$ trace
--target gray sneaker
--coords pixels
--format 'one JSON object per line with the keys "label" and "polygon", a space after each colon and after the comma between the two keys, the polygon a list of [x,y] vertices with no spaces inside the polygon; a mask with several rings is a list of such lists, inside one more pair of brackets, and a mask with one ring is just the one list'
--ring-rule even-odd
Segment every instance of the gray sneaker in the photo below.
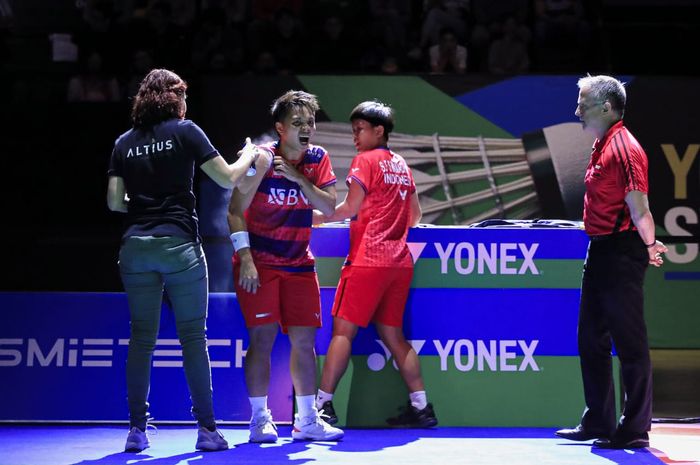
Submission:
{"label": "gray sneaker", "polygon": [[261,414],[251,419],[250,424],[250,429],[249,442],[256,443],[274,443],[277,441],[278,437],[277,427],[273,421],[270,410],[266,410]]}
{"label": "gray sneaker", "polygon": [[200,426],[198,432],[198,438],[195,446],[197,450],[206,451],[216,451],[225,450],[229,448],[228,442],[226,441],[221,432],[217,429],[213,432],[204,427]]}
{"label": "gray sneaker", "polygon": [[342,439],[344,435],[343,430],[330,425],[324,421],[318,412],[313,416],[300,418],[298,414],[295,417],[294,426],[292,432],[292,438],[296,440],[329,441],[336,441]]}
{"label": "gray sneaker", "polygon": [[138,427],[134,426],[129,431],[126,442],[124,450],[127,452],[140,452],[149,447],[150,447],[150,441],[147,435],[144,431],[141,431]]}

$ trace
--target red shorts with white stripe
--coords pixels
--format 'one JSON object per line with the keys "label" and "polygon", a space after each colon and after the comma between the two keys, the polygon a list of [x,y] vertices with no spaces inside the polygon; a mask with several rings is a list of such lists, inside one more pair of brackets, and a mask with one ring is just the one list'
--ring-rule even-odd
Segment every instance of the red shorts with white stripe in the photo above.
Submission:
{"label": "red shorts with white stripe", "polygon": [[239,286],[238,282],[240,265],[236,264],[234,268],[234,283],[237,296],[247,327],[259,326],[276,322],[280,324],[283,332],[287,333],[287,327],[292,326],[321,327],[320,289],[316,272],[293,272],[259,266],[257,268],[261,285],[255,293],[249,293]]}
{"label": "red shorts with white stripe", "polygon": [[362,327],[366,327],[369,323],[373,322],[395,327],[401,327],[403,323],[403,316],[413,274],[413,268],[403,267],[392,268],[378,267],[345,266],[341,273],[332,311],[332,315],[343,319]]}

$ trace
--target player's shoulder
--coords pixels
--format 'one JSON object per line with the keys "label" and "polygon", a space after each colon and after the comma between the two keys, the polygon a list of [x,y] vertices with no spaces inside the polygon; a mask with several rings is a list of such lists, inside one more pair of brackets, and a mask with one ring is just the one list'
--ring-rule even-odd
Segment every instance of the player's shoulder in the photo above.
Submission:
{"label": "player's shoulder", "polygon": [[387,159],[391,157],[391,152],[385,147],[378,147],[371,149],[360,152],[356,156],[356,158],[365,159],[383,159],[381,158]]}
{"label": "player's shoulder", "polygon": [[390,150],[389,152],[391,156],[392,161],[406,163],[404,157],[399,154],[395,152]]}
{"label": "player's shoulder", "polygon": [[259,144],[256,144],[258,148],[259,148],[268,152],[273,156],[277,154],[278,149],[279,145],[278,141],[270,141]]}
{"label": "player's shoulder", "polygon": [[135,132],[134,128],[132,128],[119,135],[115,140],[115,146],[118,146],[124,143],[125,143],[134,137],[134,132]]}
{"label": "player's shoulder", "polygon": [[327,151],[324,147],[316,145],[311,145],[306,149],[305,158],[305,162],[310,163],[317,163],[321,161],[324,157],[328,155]]}
{"label": "player's shoulder", "polygon": [[164,121],[161,125],[161,129],[166,130],[181,131],[185,131],[196,130],[201,131],[198,125],[191,120],[187,119],[182,119],[177,118]]}

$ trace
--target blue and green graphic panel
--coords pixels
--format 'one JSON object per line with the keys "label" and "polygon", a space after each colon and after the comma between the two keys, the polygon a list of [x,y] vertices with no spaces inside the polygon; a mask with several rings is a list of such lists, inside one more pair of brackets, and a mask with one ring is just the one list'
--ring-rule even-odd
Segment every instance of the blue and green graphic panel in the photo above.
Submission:
{"label": "blue and green graphic panel", "polygon": [[[429,398],[433,402],[442,425],[517,426],[555,426],[575,422],[581,414],[583,403],[576,335],[581,273],[588,241],[581,229],[420,227],[411,229],[408,240],[415,262],[415,273],[404,319],[405,335],[419,356]],[[359,332],[354,342],[352,362],[336,393],[334,403],[342,421],[351,426],[378,426],[407,400],[407,393],[390,353],[371,326]],[[338,271],[348,247],[348,227],[337,225],[314,230],[312,248],[319,264],[324,321],[329,321]],[[319,333],[317,348],[319,355],[325,354],[331,335],[331,326],[326,323]]]}

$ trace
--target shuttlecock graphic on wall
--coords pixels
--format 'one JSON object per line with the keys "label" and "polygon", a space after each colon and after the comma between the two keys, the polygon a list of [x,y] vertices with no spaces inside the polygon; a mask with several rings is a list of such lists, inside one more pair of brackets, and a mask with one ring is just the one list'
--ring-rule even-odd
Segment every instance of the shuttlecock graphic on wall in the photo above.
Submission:
{"label": "shuttlecock graphic on wall", "polygon": [[[490,219],[518,219],[553,218],[577,220],[581,218],[584,187],[583,177],[594,138],[583,131],[580,123],[564,123],[523,135],[523,139],[442,136],[438,134],[422,135],[391,133],[389,141],[390,148],[404,157],[413,173],[423,212],[422,223],[455,224],[471,224]],[[337,177],[338,201],[342,201],[347,188],[344,181],[356,152],[351,135],[351,127],[349,123],[319,122],[312,142],[328,150]]]}

